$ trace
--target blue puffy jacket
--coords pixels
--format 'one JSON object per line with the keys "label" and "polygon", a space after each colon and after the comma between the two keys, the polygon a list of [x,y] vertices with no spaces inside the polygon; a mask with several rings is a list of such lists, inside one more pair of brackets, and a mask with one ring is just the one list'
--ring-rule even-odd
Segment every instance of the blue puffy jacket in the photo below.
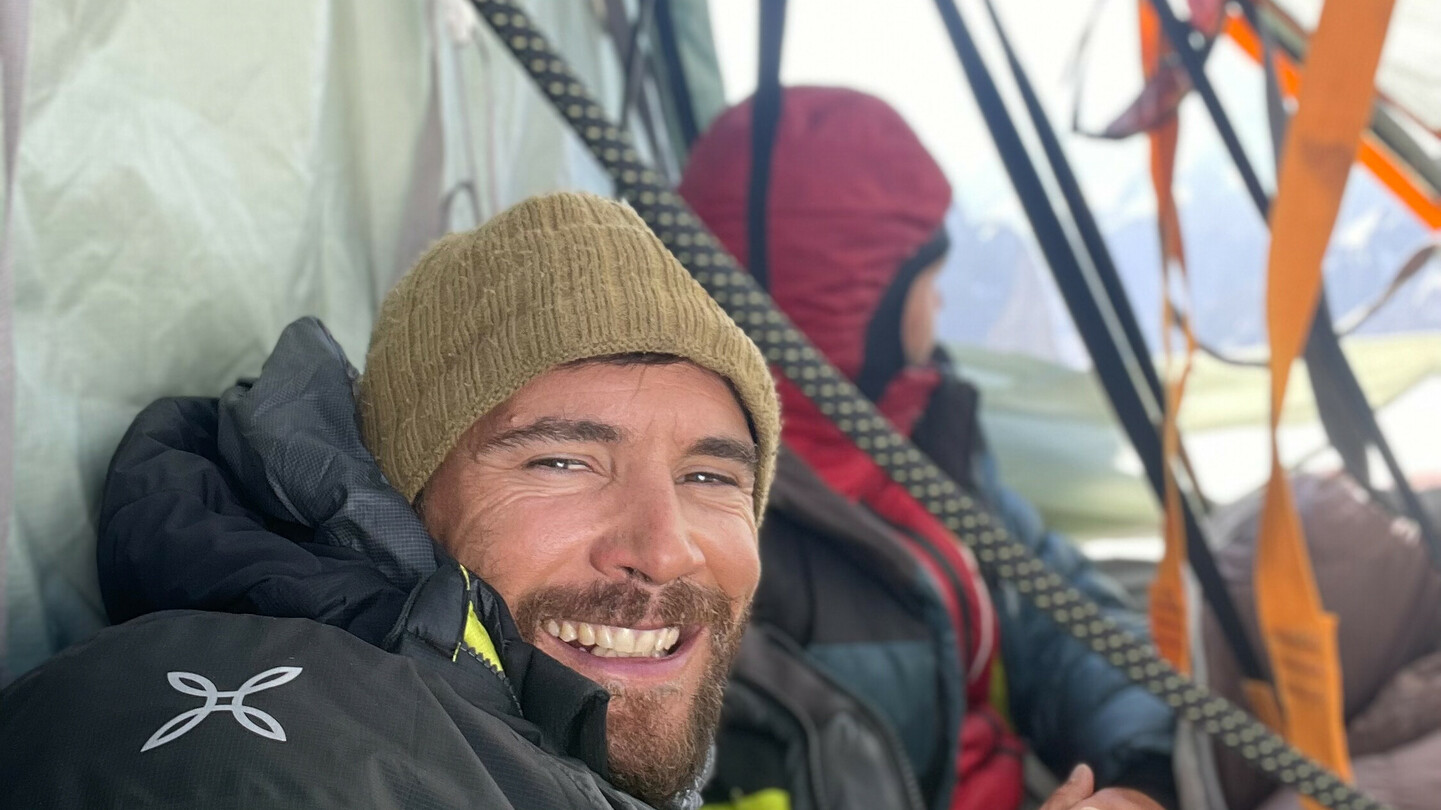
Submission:
{"label": "blue puffy jacket", "polygon": [[[1125,784],[1139,789],[1166,806],[1177,806],[1171,763],[1175,731],[1174,716],[1166,705],[1081,644],[1006,583],[989,582],[1002,624],[1001,641],[1013,720],[1036,754],[1056,773],[1063,774],[1078,761],[1092,765],[1101,784]],[[1094,566],[1072,543],[1060,534],[1047,530],[1035,508],[1015,491],[1000,484],[993,458],[983,452],[977,458],[976,485],[989,498],[1013,535],[1027,544],[1047,565],[1101,605],[1107,615],[1139,638],[1150,637],[1146,617],[1132,606],[1123,590]]]}
{"label": "blue puffy jacket", "polygon": [[[755,621],[796,642],[808,663],[887,722],[930,807],[947,808],[951,794],[968,788],[956,782],[957,731],[965,711],[965,673],[956,666],[959,641],[927,573],[896,543],[894,529],[865,508],[833,492],[800,459],[783,454],[762,534],[763,576],[755,607]],[[1078,642],[1005,582],[986,582],[997,610],[1009,714],[1016,730],[1051,771],[1063,775],[1079,762],[1091,764],[1099,784],[1136,788],[1166,806],[1176,806],[1172,761],[1174,717],[1165,705]],[[1054,571],[1096,601],[1115,622],[1142,638],[1150,633],[1143,615],[1130,605],[1124,592],[1062,536],[1046,530],[1036,510],[1018,494],[1003,486],[975,419],[977,391],[949,370],[914,432],[915,441],[956,481],[989,502],[1011,531]],[[856,768],[854,760],[828,761],[823,757],[811,760],[812,780],[823,784],[835,774]],[[737,754],[721,743],[720,760],[724,767],[737,755],[754,769],[756,729],[746,729],[749,751]],[[754,779],[741,781],[744,793],[763,787]]]}

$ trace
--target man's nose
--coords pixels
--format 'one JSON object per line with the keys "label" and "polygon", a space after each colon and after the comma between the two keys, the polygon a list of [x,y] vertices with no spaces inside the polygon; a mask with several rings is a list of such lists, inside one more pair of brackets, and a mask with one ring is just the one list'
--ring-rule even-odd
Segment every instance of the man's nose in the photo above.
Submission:
{"label": "man's nose", "polygon": [[630,487],[618,495],[617,506],[618,517],[611,532],[607,532],[592,550],[592,561],[595,567],[608,576],[636,577],[652,583],[663,584],[697,572],[705,565],[704,555],[692,536],[691,528],[686,521],[674,483],[667,480],[640,487]]}

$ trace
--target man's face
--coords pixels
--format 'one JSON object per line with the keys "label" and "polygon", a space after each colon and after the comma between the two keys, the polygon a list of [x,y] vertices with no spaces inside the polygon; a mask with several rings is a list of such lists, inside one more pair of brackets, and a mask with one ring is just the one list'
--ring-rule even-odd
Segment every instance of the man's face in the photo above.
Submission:
{"label": "man's face", "polygon": [[689,785],[703,761],[717,722],[725,679],[760,575],[753,501],[757,453],[743,411],[731,389],[720,376],[687,362],[639,365],[599,361],[555,369],[531,382],[472,426],[426,486],[421,509],[428,529],[447,550],[496,589],[513,610],[521,635],[544,651],[611,692],[607,728],[612,771],[619,786],[651,803],[660,803]]}

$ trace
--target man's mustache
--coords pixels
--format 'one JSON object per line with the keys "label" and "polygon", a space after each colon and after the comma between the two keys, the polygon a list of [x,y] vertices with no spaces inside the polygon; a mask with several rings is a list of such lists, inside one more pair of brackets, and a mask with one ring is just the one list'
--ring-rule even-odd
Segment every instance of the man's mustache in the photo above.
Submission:
{"label": "man's mustache", "polygon": [[596,582],[583,586],[548,586],[535,589],[521,598],[514,611],[517,624],[523,634],[533,633],[545,620],[567,620],[615,626],[633,627],[645,623],[667,626],[705,626],[720,634],[727,634],[736,621],[732,600],[721,591],[683,580],[677,580],[659,588],[647,588],[633,581]]}

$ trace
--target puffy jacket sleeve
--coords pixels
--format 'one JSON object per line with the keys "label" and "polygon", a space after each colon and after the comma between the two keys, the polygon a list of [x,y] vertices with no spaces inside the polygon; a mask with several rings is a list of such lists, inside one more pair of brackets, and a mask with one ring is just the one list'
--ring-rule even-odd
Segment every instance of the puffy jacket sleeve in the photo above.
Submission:
{"label": "puffy jacket sleeve", "polygon": [[411,588],[435,568],[435,548],[414,510],[387,482],[360,438],[352,392],[356,373],[326,328],[315,318],[302,318],[286,327],[257,379],[239,383],[218,399],[174,398],[162,400],[141,411],[114,456],[103,495],[97,560],[103,599],[113,622],[158,610],[183,608],[305,618],[341,627],[378,644],[396,620]]}
{"label": "puffy jacket sleeve", "polygon": [[[1002,652],[1013,720],[1039,757],[1053,772],[1063,775],[1079,761],[1092,765],[1100,785],[1134,787],[1169,807],[1176,806],[1172,759],[1175,729],[1173,715],[1164,704],[1073,638],[1005,582],[990,582],[1001,619]],[[1027,544],[1046,564],[1095,601],[1117,623],[1140,637],[1149,637],[1148,622],[1130,604],[1123,590],[1096,568],[1066,537],[1046,530],[1036,509],[1019,494],[1000,484],[994,461],[989,455],[977,456],[976,484],[1002,515],[1013,535]]]}
{"label": "puffy jacket sleeve", "polygon": [[[251,507],[241,487],[217,457],[218,408],[216,399],[170,398],[153,403],[138,415],[112,459],[102,499],[96,563],[102,595],[111,621],[118,623],[159,610],[188,609],[310,618],[348,630],[377,644],[400,614],[407,592],[389,583],[362,554],[349,549],[310,542],[298,542],[280,533],[284,526]],[[304,540],[311,532],[293,524],[289,527]]]}

